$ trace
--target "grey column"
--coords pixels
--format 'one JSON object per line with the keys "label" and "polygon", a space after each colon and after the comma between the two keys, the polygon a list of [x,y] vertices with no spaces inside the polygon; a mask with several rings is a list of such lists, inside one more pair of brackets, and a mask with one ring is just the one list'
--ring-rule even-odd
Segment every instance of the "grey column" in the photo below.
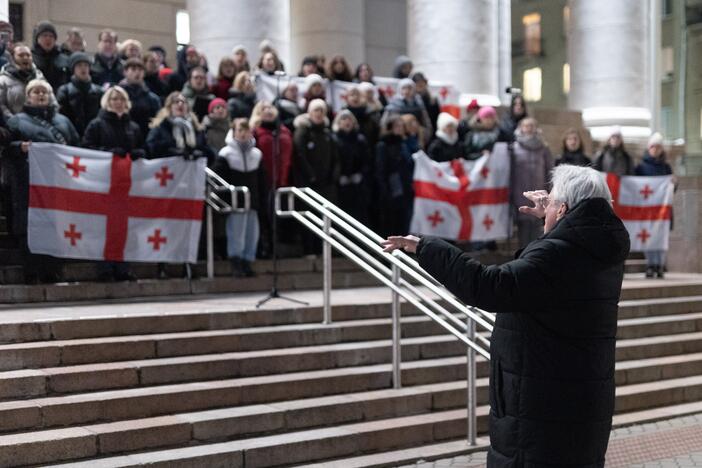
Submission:
{"label": "grey column", "polygon": [[0,20],[4,21],[8,21],[9,17],[9,1],[7,0],[0,0]]}
{"label": "grey column", "polygon": [[333,55],[342,54],[352,68],[365,60],[364,2],[357,0],[291,0],[290,4],[291,32],[291,70],[297,71],[305,55],[324,54],[328,61]]}
{"label": "grey column", "polygon": [[190,17],[191,42],[207,55],[211,70],[215,73],[220,59],[230,54],[235,45],[241,44],[246,47],[251,65],[255,64],[259,57],[258,45],[264,39],[270,39],[288,69],[291,65],[289,59],[289,39],[290,33],[289,0],[210,0],[206,1],[196,0],[187,0],[187,6]]}
{"label": "grey column", "polygon": [[622,125],[624,136],[646,136],[651,119],[652,91],[650,27],[648,1],[634,0],[570,0],[571,24],[568,43],[568,60],[570,64],[571,84],[569,99],[569,107],[583,111],[583,119],[586,126],[591,127],[594,137],[601,138],[607,134],[609,125]]}
{"label": "grey column", "polygon": [[408,46],[408,55],[413,61],[416,70],[424,72],[430,79],[451,82],[465,93],[499,96],[500,72],[500,49],[499,30],[501,6],[499,0],[408,0],[407,28]]}

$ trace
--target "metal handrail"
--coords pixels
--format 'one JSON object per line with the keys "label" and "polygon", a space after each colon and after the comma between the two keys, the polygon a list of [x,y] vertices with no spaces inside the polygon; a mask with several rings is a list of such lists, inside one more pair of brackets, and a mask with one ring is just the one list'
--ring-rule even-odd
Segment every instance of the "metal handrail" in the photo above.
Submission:
{"label": "metal handrail", "polygon": [[[249,211],[251,206],[251,199],[248,187],[242,186],[235,186],[229,183],[210,168],[206,168],[206,222],[207,258],[207,275],[210,279],[214,278],[214,240],[213,211],[219,214],[225,214]],[[227,192],[231,197],[230,203],[219,195]],[[243,206],[239,206],[239,194],[243,195]]]}
{"label": "metal handrail", "polygon": [[[401,388],[400,298],[404,299],[467,345],[467,362],[468,442],[475,445],[477,416],[476,391],[476,352],[489,361],[489,338],[483,333],[476,333],[477,325],[489,334],[493,329],[495,315],[477,308],[465,305],[426,272],[414,259],[400,251],[384,252],[380,244],[382,237],[310,188],[284,187],[276,190],[275,211],[278,216],[294,218],[324,241],[323,255],[324,273],[323,289],[324,303],[324,323],[331,323],[331,250],[332,246],[392,291],[392,365],[393,387]],[[307,206],[303,209],[297,210],[295,206],[296,197]],[[281,208],[284,196],[288,200],[286,209]]]}

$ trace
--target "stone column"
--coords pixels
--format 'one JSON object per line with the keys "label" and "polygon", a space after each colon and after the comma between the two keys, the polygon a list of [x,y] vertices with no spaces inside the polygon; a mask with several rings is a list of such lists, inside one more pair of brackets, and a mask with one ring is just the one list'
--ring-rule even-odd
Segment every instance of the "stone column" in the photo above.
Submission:
{"label": "stone column", "polygon": [[582,111],[584,124],[591,129],[593,136],[597,139],[607,138],[610,125],[621,125],[624,137],[645,138],[648,134],[651,121],[651,103],[652,79],[651,75],[649,3],[638,0],[569,0],[571,23],[568,38],[568,61],[570,65],[571,85],[569,97],[569,107]]}
{"label": "stone column", "polygon": [[431,80],[451,82],[463,93],[487,95],[496,99],[499,94],[500,74],[499,70],[500,58],[500,40],[499,36],[500,12],[505,3],[498,0],[408,0],[407,28],[408,46],[408,55],[413,61],[415,70],[424,72]]}
{"label": "stone column", "polygon": [[194,0],[187,0],[187,6],[190,17],[191,42],[204,51],[207,56],[211,70],[216,73],[220,58],[230,55],[234,46],[240,44],[245,46],[252,66],[258,61],[259,55],[258,45],[264,39],[270,39],[285,64],[286,69],[290,69],[289,44],[289,0],[210,0],[206,1]]}
{"label": "stone column", "polygon": [[365,33],[364,8],[365,2],[357,0],[290,0],[291,32],[291,70],[297,72],[305,55],[324,54],[328,61],[333,55],[339,54],[344,56],[351,67],[355,67],[359,63],[365,61]]}

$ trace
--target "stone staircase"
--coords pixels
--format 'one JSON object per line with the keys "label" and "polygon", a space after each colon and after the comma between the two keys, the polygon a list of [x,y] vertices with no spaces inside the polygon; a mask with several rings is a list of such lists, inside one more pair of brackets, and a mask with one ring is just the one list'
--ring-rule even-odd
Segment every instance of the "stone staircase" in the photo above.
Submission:
{"label": "stone staircase", "polygon": [[[292,307],[283,302],[255,309],[256,294],[153,298],[150,302],[118,301],[108,305],[3,305],[0,321],[0,467],[66,463],[75,467],[178,466],[235,466],[250,467],[315,464],[319,466],[393,466],[422,458],[440,458],[471,450],[463,440],[466,430],[465,347],[426,317],[407,305],[403,306],[402,390],[391,389],[390,294],[383,288],[371,287],[334,291],[333,325],[322,325],[321,292],[291,292],[294,297],[312,302],[310,306]],[[633,273],[625,283],[620,313],[616,376],[618,386],[615,425],[629,424],[702,411],[702,276],[670,274],[668,280],[645,280]],[[478,430],[483,435],[487,429],[487,362],[478,358]]]}

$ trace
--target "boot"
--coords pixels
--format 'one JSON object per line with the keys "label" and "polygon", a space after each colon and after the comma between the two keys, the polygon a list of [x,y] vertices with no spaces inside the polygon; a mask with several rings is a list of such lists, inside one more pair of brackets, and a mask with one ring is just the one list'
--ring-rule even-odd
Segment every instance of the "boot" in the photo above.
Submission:
{"label": "boot", "polygon": [[232,257],[230,260],[232,273],[231,273],[233,277],[240,278],[245,277],[246,274],[243,268],[242,260],[238,257]]}
{"label": "boot", "polygon": [[251,262],[244,260],[242,260],[241,263],[243,272],[246,277],[254,277],[257,275],[256,274],[253,270],[251,264]]}
{"label": "boot", "polygon": [[646,269],[645,277],[648,278],[654,278],[654,277],[656,273],[656,267],[652,266],[648,266]]}
{"label": "boot", "polygon": [[663,279],[664,277],[665,266],[659,265],[658,267],[657,265],[656,273],[658,278]]}

